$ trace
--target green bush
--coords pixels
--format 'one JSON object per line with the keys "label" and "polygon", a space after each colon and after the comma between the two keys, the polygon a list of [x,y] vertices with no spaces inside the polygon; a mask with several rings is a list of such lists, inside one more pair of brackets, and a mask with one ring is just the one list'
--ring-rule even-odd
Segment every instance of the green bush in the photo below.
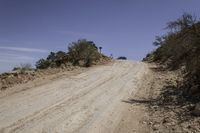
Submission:
{"label": "green bush", "polygon": [[[100,58],[100,52],[99,54],[98,49],[94,43],[90,41],[88,41],[84,39],[80,40],[76,41],[78,42],[73,42],[69,45],[68,50],[68,55],[69,61],[73,63],[75,65],[82,65],[88,67],[92,65],[92,63]],[[82,62],[83,62],[83,64],[79,63]]]}
{"label": "green bush", "polygon": [[36,68],[39,69],[45,69],[49,67],[50,65],[51,64],[49,60],[41,59],[40,60],[36,62]]}
{"label": "green bush", "polygon": [[[200,47],[199,44],[200,25],[196,18],[189,14],[185,13],[180,17],[180,18],[174,21],[168,23],[167,27],[170,31],[166,34],[160,37],[156,37],[156,41],[152,44],[159,47],[152,53],[153,60],[162,63],[168,62],[169,67],[178,69],[180,66],[188,64],[188,62],[194,61],[192,56],[195,56],[191,53],[193,53]],[[198,52],[196,52],[195,55],[196,57],[198,54]]]}
{"label": "green bush", "polygon": [[[50,53],[46,59],[40,59],[40,60],[36,62],[36,68],[39,69],[45,69],[49,67],[59,67],[63,64],[65,64],[68,62],[73,63],[71,64],[76,65],[88,67],[92,65],[95,61],[99,60],[102,56],[102,54],[98,52],[98,47],[92,41],[88,41],[85,39],[81,39],[83,40],[79,40],[76,42],[72,42],[68,47],[68,53],[62,52],[64,51],[59,51],[55,53],[53,52]],[[102,47],[99,47],[99,48],[101,52]]]}

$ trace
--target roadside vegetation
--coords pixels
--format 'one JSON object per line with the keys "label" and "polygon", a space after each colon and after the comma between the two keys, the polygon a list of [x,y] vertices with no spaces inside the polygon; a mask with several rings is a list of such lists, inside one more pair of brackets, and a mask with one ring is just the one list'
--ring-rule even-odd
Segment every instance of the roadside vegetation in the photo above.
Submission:
{"label": "roadside vegetation", "polygon": [[29,63],[21,63],[19,67],[15,67],[14,66],[13,71],[19,71],[23,72],[26,71],[33,70],[32,65]]}
{"label": "roadside vegetation", "polygon": [[159,93],[152,97],[154,100],[154,102],[149,104],[150,115],[151,119],[150,122],[150,126],[154,132],[186,132],[190,133],[195,132],[200,132],[199,124],[200,122],[199,115],[200,117],[200,20],[194,15],[184,13],[181,17],[173,21],[167,23],[166,30],[167,30],[166,34],[160,36],[156,36],[155,40],[152,44],[157,48],[149,54],[142,60],[158,65],[151,65],[154,67],[152,69],[156,76],[156,81],[153,85],[152,89],[152,94],[159,92]]}
{"label": "roadside vegetation", "polygon": [[200,21],[194,16],[190,14],[186,13],[184,13],[181,17],[174,21],[167,23],[167,27],[168,31],[165,35],[159,36],[157,36],[155,42],[153,43],[157,48],[156,50],[149,54],[147,56],[144,60],[146,61],[155,62],[162,64],[163,64],[169,69],[174,70],[181,69],[185,76],[184,78],[185,78],[184,84],[187,92],[185,93],[190,94],[192,94],[191,93],[195,95],[200,94],[200,40]]}
{"label": "roadside vegetation", "polygon": [[66,71],[79,70],[81,71],[85,67],[89,67],[93,65],[104,64],[110,61],[112,59],[102,54],[102,47],[97,47],[95,43],[93,41],[89,41],[85,39],[82,39],[75,42],[70,43],[68,47],[68,51],[64,52],[65,51],[52,52],[48,55],[46,59],[41,59],[36,62],[36,69],[32,68],[31,64],[27,63],[20,64],[20,66],[18,67],[13,68],[13,71],[11,72],[0,74],[0,90],[4,90],[17,84],[21,84],[41,77],[50,75],[55,74],[62,73]]}
{"label": "roadside vegetation", "polygon": [[50,67],[51,68],[60,67],[61,65],[65,65],[66,63],[70,63],[76,66],[89,67],[101,58],[107,56],[102,55],[101,53],[102,47],[99,47],[99,51],[98,52],[98,48],[96,45],[93,41],[88,41],[85,39],[81,39],[83,40],[78,40],[77,42],[73,42],[69,44],[68,48],[68,52],[66,52],[60,51],[55,53],[53,52],[52,51],[46,59],[40,59],[40,60],[36,62],[36,68],[39,69],[45,69]]}

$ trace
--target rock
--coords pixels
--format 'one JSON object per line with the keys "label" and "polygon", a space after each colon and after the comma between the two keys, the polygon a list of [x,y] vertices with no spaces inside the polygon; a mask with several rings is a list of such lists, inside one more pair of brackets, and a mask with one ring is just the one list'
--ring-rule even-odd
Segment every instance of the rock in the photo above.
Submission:
{"label": "rock", "polygon": [[200,92],[199,86],[197,85],[193,86],[192,86],[189,91],[189,94],[192,95],[193,95]]}
{"label": "rock", "polygon": [[200,116],[200,103],[196,104],[195,108],[192,112],[193,115],[196,116]]}
{"label": "rock", "polygon": [[9,87],[6,86],[2,86],[1,90],[7,90],[5,89]]}
{"label": "rock", "polygon": [[195,104],[189,104],[188,109],[190,111],[194,110],[195,106]]}
{"label": "rock", "polygon": [[66,68],[65,64],[61,64],[60,68],[61,66],[61,69],[65,69]]}
{"label": "rock", "polygon": [[159,125],[158,124],[154,124],[156,125],[153,125],[152,129],[155,131],[159,129]]}
{"label": "rock", "polygon": [[19,73],[18,74],[17,72],[13,74],[13,76],[18,77]]}
{"label": "rock", "polygon": [[0,83],[0,90],[1,90],[3,86],[1,82]]}
{"label": "rock", "polygon": [[169,119],[168,118],[164,118],[162,122],[164,125],[164,123],[168,123],[169,121]]}
{"label": "rock", "polygon": [[73,64],[69,62],[68,61],[65,65],[67,66],[65,67],[69,67],[73,66]]}
{"label": "rock", "polygon": [[189,129],[191,129],[191,126],[189,125],[186,127]]}

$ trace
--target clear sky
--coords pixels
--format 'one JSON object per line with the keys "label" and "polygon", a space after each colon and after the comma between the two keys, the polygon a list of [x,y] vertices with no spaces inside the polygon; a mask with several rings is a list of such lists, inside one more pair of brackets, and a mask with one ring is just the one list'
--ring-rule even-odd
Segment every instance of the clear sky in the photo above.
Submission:
{"label": "clear sky", "polygon": [[0,72],[7,71],[20,64],[21,63],[31,63],[34,65],[36,60],[47,56],[50,51],[56,51],[61,50],[66,51],[69,43],[76,40],[83,38],[94,41],[99,46],[103,47],[103,53],[108,55],[112,54],[116,57],[121,56],[125,56],[129,59],[136,60],[140,60],[149,52],[153,49],[152,43],[156,35],[160,35],[164,33],[165,24],[169,21],[176,19],[184,12],[195,13],[199,18],[200,14],[200,0],[0,0]]}

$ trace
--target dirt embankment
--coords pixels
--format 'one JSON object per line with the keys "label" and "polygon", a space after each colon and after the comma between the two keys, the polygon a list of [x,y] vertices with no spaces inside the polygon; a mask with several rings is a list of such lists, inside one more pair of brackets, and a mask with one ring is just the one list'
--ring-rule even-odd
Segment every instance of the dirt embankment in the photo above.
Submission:
{"label": "dirt embankment", "polygon": [[146,70],[147,72],[142,80],[142,84],[139,85],[137,90],[134,92],[132,94],[128,99],[123,101],[128,104],[128,110],[125,111],[123,118],[120,122],[115,132],[127,133],[131,132],[138,133],[195,133],[200,132],[200,128],[199,126],[200,122],[200,118],[195,116],[193,112],[197,110],[199,112],[198,108],[196,109],[194,101],[191,97],[188,97],[182,93],[184,93],[180,83],[183,81],[182,73],[179,71],[169,71],[162,68],[154,64],[148,64],[150,70]]}
{"label": "dirt embankment", "polygon": [[0,75],[0,90],[2,90],[2,91],[6,89],[14,86],[20,84],[27,83],[27,82],[35,80],[35,79],[48,77],[48,76],[60,73],[68,71],[72,71],[76,69],[80,69],[80,67],[76,67],[71,65],[67,65],[60,68],[53,68],[37,70],[21,70],[9,72],[1,74]]}
{"label": "dirt embankment", "polygon": [[[61,67],[44,69],[30,70],[19,70],[5,73],[1,74],[0,75],[0,92],[12,87],[18,85],[30,82],[30,81],[48,78],[55,78],[67,73],[73,73],[73,70],[76,74],[76,72],[81,71],[87,68],[76,66],[74,66],[70,63],[65,63],[67,64],[62,64]],[[93,66],[100,65],[104,65],[112,61],[111,59],[105,56],[105,57],[100,58],[98,61],[93,63]]]}
{"label": "dirt embankment", "polygon": [[[199,126],[200,122],[200,118],[194,116],[193,112],[195,109],[195,104],[192,98],[185,95],[180,83],[184,80],[180,71],[169,71],[161,68],[155,65],[150,64],[149,66],[152,72],[151,77],[152,80],[147,80],[151,86],[147,88],[148,92],[146,94],[142,93],[140,93],[140,98],[143,94],[143,97],[138,99],[134,99],[130,101],[133,105],[146,107],[148,114],[148,118],[143,122],[150,128],[149,132],[156,133],[161,133],[159,132],[168,133],[193,133],[200,132],[200,128]],[[141,92],[143,91],[138,91]]]}

